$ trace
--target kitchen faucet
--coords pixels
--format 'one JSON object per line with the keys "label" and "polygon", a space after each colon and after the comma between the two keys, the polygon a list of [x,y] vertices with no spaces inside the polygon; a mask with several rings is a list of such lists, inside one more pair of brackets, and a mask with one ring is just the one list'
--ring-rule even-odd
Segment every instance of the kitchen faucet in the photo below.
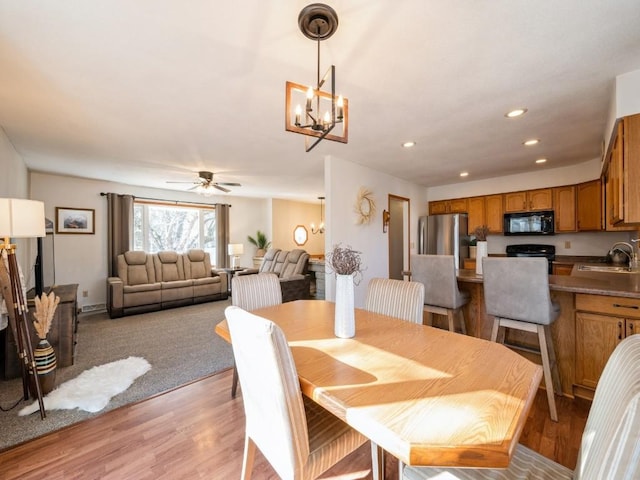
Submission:
{"label": "kitchen faucet", "polygon": [[[630,263],[632,261],[635,255],[634,252],[634,248],[630,243],[624,242],[617,242],[612,245],[612,246],[609,251],[609,256],[611,257],[613,256],[615,251],[617,251],[623,253],[628,257]],[[616,247],[619,245],[623,245],[629,248],[629,251],[619,248]],[[637,238],[636,241],[638,240]]]}

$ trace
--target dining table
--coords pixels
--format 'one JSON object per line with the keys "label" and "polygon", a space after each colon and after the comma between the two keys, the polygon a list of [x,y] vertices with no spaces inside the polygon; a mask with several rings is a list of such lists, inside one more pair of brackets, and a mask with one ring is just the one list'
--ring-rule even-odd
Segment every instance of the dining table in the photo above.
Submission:
{"label": "dining table", "polygon": [[[334,335],[334,302],[319,300],[298,300],[251,311],[255,314],[272,321],[282,329],[291,349],[303,393],[402,462],[414,466],[488,467],[499,468],[507,467],[517,444],[542,377],[542,368],[501,344],[355,308],[356,332],[353,338],[339,338]],[[232,341],[225,319],[216,325],[215,332],[227,341]]]}

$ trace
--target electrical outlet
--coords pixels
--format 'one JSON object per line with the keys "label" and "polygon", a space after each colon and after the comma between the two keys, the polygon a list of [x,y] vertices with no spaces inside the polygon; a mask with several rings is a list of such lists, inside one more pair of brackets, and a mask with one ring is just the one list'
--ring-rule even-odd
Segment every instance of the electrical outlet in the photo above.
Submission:
{"label": "electrical outlet", "polygon": [[88,297],[88,292],[87,290],[83,290],[82,295],[84,298]]}
{"label": "electrical outlet", "polygon": [[570,249],[571,247],[571,242],[569,241],[565,241],[564,244],[564,248],[566,249]]}

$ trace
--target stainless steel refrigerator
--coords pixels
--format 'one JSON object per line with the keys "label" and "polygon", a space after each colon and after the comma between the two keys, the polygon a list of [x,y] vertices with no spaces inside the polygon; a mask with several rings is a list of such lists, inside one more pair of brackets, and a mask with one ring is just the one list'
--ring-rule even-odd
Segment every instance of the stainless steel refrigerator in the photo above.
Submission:
{"label": "stainless steel refrigerator", "polygon": [[463,268],[463,263],[464,259],[469,257],[469,237],[467,234],[467,229],[468,221],[467,214],[444,214],[419,217],[418,224],[418,254],[427,254],[454,255],[457,268]]}

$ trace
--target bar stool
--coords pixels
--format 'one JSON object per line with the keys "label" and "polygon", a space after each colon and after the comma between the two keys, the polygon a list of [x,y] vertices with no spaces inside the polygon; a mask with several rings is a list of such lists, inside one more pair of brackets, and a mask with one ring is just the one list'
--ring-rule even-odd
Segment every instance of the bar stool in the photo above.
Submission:
{"label": "bar stool", "polygon": [[469,302],[469,296],[466,292],[462,292],[458,289],[454,255],[435,255],[413,254],[411,258],[411,276],[412,280],[423,284],[425,288],[424,299],[424,312],[427,312],[427,324],[432,326],[433,318],[433,313],[447,316],[448,322],[448,327],[451,332],[455,332],[454,319],[459,317],[461,332],[466,335],[466,326],[462,307]]}
{"label": "bar stool", "polygon": [[[550,326],[560,314],[560,308],[557,303],[551,301],[548,280],[548,262],[547,258],[517,257],[502,258],[490,257],[483,257],[483,268],[484,296],[487,314],[494,316],[491,341],[498,342],[498,334],[501,327],[519,330],[537,334],[540,350],[535,352],[541,355],[546,389],[551,419],[558,422],[554,393],[561,394],[562,392],[553,343],[550,332]],[[504,343],[504,332],[500,337],[500,343]]]}

